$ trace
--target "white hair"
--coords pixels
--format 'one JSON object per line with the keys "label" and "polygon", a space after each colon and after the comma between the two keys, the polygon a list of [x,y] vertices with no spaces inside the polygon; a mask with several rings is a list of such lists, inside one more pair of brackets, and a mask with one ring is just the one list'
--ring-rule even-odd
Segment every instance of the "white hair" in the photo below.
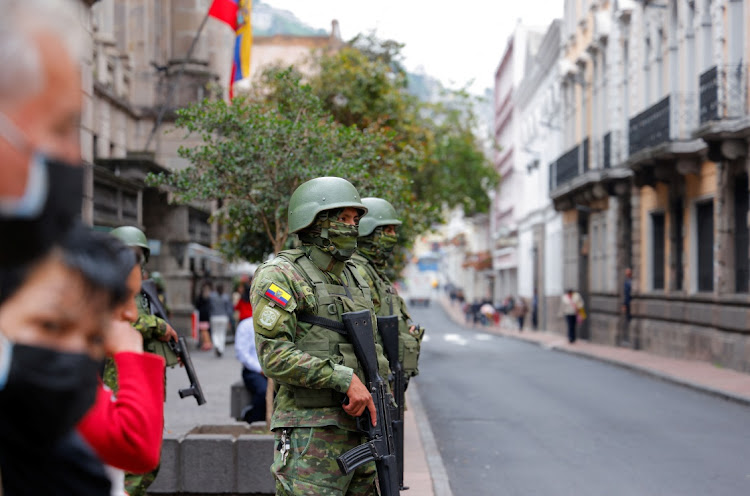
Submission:
{"label": "white hair", "polygon": [[44,88],[43,73],[38,43],[35,37],[41,34],[49,34],[60,41],[61,48],[75,61],[81,61],[84,55],[85,42],[83,25],[76,5],[81,0],[0,0],[0,103],[15,101],[32,95]]}

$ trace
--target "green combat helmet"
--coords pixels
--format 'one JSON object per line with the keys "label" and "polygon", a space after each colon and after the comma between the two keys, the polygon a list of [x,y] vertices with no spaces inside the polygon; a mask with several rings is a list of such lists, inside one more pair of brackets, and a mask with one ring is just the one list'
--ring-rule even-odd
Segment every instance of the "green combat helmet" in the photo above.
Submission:
{"label": "green combat helmet", "polygon": [[154,282],[156,284],[157,288],[163,289],[164,287],[164,281],[162,276],[160,272],[156,271],[155,271],[151,273],[151,278]]}
{"label": "green combat helmet", "polygon": [[362,199],[362,203],[367,207],[368,211],[366,215],[360,219],[359,226],[359,237],[365,237],[370,235],[378,227],[392,225],[401,225],[402,223],[398,218],[394,207],[387,201],[381,198],[370,197]]}
{"label": "green combat helmet", "polygon": [[111,231],[112,235],[119,239],[128,246],[142,248],[144,254],[145,262],[148,262],[150,250],[146,236],[140,229],[132,226],[122,226]]}
{"label": "green combat helmet", "polygon": [[319,212],[327,210],[350,207],[358,209],[364,215],[368,209],[361,201],[359,193],[351,183],[345,179],[337,177],[319,177],[306,182],[299,186],[292,195],[289,202],[288,224],[290,233],[297,232],[311,225]]}

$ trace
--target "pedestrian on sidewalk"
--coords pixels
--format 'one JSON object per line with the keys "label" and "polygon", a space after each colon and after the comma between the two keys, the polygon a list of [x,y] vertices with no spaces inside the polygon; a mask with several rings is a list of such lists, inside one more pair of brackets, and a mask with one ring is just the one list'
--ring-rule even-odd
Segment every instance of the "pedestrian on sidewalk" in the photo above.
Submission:
{"label": "pedestrian on sidewalk", "polygon": [[[211,338],[215,352],[217,357],[222,357],[225,350],[227,330],[230,320],[229,310],[222,296],[223,290],[223,286],[220,284],[216,286],[216,290],[210,292],[209,297],[209,307]],[[228,307],[231,309],[231,305]]]}
{"label": "pedestrian on sidewalk", "polygon": [[237,358],[243,366],[241,373],[244,385],[251,396],[251,403],[245,406],[241,413],[242,418],[248,423],[265,420],[266,416],[266,402],[267,380],[261,368],[258,358],[255,342],[255,335],[252,317],[241,320],[236,329],[235,342],[235,352]]}
{"label": "pedestrian on sidewalk", "polygon": [[212,347],[210,333],[210,314],[209,299],[212,287],[210,283],[206,282],[201,286],[201,291],[195,301],[194,306],[198,310],[198,314],[200,337],[200,349],[203,351],[209,351]]}
{"label": "pedestrian on sidewalk", "polygon": [[518,302],[516,306],[515,310],[519,331],[522,332],[524,328],[525,318],[528,311],[528,306],[525,301],[523,297],[518,296],[517,299]]}
{"label": "pedestrian on sidewalk", "polygon": [[576,341],[576,328],[578,321],[582,319],[583,312],[585,312],[582,298],[580,294],[569,288],[561,298],[561,312],[564,316],[566,321],[568,334],[568,339],[571,344]]}

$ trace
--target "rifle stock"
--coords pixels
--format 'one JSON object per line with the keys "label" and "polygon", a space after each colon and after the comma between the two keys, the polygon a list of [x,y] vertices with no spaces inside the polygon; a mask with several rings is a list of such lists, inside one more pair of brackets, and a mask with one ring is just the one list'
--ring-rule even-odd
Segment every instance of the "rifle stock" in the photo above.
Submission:
{"label": "rifle stock", "polygon": [[[180,337],[177,341],[173,339],[168,342],[169,348],[177,355],[184,366],[190,382],[190,386],[179,390],[180,398],[185,398],[189,396],[194,396],[199,406],[205,404],[206,400],[196,372],[193,365],[186,341],[184,337]],[[153,280],[150,279],[142,282],[141,290],[148,300],[153,314],[162,319],[171,326],[167,316],[167,312],[158,297],[157,289]]]}
{"label": "rifle stock", "polygon": [[362,311],[343,313],[342,318],[358,361],[363,369],[366,385],[370,391],[377,410],[377,423],[373,427],[368,409],[357,420],[358,428],[367,436],[367,442],[348,451],[339,457],[337,461],[342,472],[347,474],[363,464],[374,461],[376,465],[381,496],[399,495],[398,466],[392,426],[392,418],[395,413],[391,405],[392,397],[383,378],[379,375],[371,314],[367,309]]}

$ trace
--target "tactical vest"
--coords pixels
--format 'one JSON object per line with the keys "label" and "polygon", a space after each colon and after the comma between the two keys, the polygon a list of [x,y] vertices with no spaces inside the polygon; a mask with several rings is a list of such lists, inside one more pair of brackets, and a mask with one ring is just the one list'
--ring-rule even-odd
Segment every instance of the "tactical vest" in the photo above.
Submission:
{"label": "tactical vest", "polygon": [[[342,313],[363,310],[372,310],[372,304],[370,288],[351,261],[346,263],[340,279],[344,281],[353,282],[352,286],[328,283],[324,273],[300,249],[281,251],[278,256],[285,258],[295,266],[313,288],[316,306],[305,310],[306,314],[342,323]],[[352,368],[363,383],[365,382],[363,372],[357,360],[352,346],[347,338],[341,331],[325,327],[321,324],[305,322],[298,311],[298,319],[295,342],[298,349],[315,357]],[[285,385],[292,389],[297,407],[304,408],[315,408],[341,406],[346,396],[332,389],[314,389]],[[387,378],[388,365],[380,345],[376,345],[380,374]],[[375,333],[377,325],[373,322]]]}
{"label": "tactical vest", "polygon": [[[415,375],[418,365],[419,345],[416,339],[408,333],[408,323],[405,319],[405,313],[402,309],[401,300],[392,284],[380,275],[369,260],[358,254],[354,256],[362,265],[376,285],[373,289],[380,297],[380,307],[377,313],[377,317],[397,315],[399,319],[399,359],[406,375],[410,376]],[[378,333],[377,342],[382,344],[382,339]]]}

